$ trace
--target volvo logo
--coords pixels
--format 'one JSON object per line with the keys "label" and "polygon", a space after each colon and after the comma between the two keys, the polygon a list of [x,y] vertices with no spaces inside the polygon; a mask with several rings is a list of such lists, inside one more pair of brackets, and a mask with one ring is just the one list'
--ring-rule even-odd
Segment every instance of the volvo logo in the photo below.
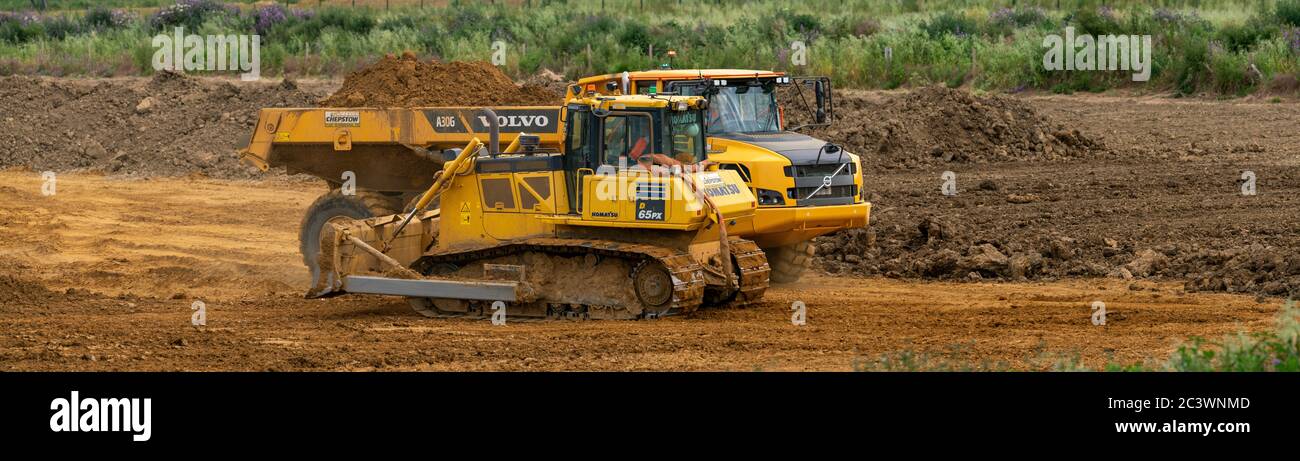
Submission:
{"label": "volvo logo", "polygon": [[[526,127],[545,127],[550,125],[550,118],[544,115],[503,115],[497,117],[499,126],[503,128]],[[489,121],[488,117],[479,115],[480,123],[487,127]]]}
{"label": "volvo logo", "polygon": [[833,183],[833,175],[828,175],[823,178],[822,186],[826,187],[830,187]]}

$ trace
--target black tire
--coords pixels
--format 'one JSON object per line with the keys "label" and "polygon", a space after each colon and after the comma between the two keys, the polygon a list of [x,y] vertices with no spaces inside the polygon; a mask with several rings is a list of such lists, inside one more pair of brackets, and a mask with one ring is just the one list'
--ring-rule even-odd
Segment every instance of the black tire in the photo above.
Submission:
{"label": "black tire", "polygon": [[359,198],[371,212],[372,216],[383,216],[400,213],[403,202],[400,195],[390,195],[373,191],[363,191],[357,191],[355,197]]}
{"label": "black tire", "polygon": [[770,281],[777,283],[788,283],[797,282],[812,264],[816,251],[816,246],[810,241],[804,241],[799,243],[782,247],[766,250],[769,264],[771,268]]}
{"label": "black tire", "polygon": [[[423,194],[416,194],[408,198],[402,206],[401,213],[407,213],[411,211],[421,198]],[[426,211],[438,210],[440,207],[441,194],[434,197],[434,198],[426,208]]]}
{"label": "black tire", "polygon": [[387,196],[374,192],[359,192],[355,195],[345,195],[338,189],[334,189],[315,200],[305,213],[300,226],[300,252],[311,277],[313,288],[320,280],[320,269],[318,264],[321,231],[329,220],[341,217],[356,219],[363,219],[397,213],[390,207],[393,200]]}

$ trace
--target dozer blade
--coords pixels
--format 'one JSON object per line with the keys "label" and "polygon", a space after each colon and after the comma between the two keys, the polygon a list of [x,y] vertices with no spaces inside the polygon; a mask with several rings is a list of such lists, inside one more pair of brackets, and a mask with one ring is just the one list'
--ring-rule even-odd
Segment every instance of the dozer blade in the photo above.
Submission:
{"label": "dozer blade", "polygon": [[520,282],[442,280],[434,279],[411,280],[369,276],[345,276],[343,280],[343,291],[351,293],[390,295],[429,298],[441,298],[471,300],[516,302],[520,300],[519,292]]}

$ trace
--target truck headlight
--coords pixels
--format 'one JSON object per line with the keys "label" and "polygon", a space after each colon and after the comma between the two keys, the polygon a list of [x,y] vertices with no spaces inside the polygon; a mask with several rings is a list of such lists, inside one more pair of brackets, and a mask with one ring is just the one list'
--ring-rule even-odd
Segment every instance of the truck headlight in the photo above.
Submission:
{"label": "truck headlight", "polygon": [[760,206],[783,205],[785,204],[785,199],[781,192],[764,189],[757,189],[757,198]]}

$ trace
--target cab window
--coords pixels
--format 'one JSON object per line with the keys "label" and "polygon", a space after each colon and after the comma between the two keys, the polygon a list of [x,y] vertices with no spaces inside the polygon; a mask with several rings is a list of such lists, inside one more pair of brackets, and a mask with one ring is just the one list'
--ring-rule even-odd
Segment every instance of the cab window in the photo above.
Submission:
{"label": "cab window", "polygon": [[570,109],[567,119],[568,120],[567,149],[568,154],[578,159],[586,159],[588,155],[587,143],[585,141],[585,128],[587,124],[589,115],[585,112],[577,111]]}
{"label": "cab window", "polygon": [[682,164],[691,165],[702,161],[705,157],[704,137],[702,133],[701,113],[697,111],[671,111],[669,115],[669,128],[668,133],[670,137],[671,157]]}
{"label": "cab window", "polygon": [[653,80],[640,80],[636,82],[636,93],[644,95],[646,94],[657,93],[657,81]]}
{"label": "cab window", "polygon": [[653,152],[652,137],[652,119],[649,114],[641,113],[613,113],[604,118],[602,134],[602,162],[607,165],[619,165],[620,157],[627,157],[623,165],[633,165],[641,155]]}

